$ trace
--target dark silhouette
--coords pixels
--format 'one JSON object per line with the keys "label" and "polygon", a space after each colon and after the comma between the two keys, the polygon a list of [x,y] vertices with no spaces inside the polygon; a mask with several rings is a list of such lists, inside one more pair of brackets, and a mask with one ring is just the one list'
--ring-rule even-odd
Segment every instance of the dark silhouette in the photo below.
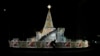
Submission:
{"label": "dark silhouette", "polygon": [[55,41],[57,40],[53,40],[52,42],[51,40],[50,46],[53,46],[51,47],[56,48],[56,42]]}

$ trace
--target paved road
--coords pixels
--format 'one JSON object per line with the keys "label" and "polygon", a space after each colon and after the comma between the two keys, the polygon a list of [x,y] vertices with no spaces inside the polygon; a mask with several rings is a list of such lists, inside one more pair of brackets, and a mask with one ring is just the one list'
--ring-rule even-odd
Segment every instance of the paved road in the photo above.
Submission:
{"label": "paved road", "polygon": [[25,48],[21,49],[11,49],[9,50],[10,54],[9,52],[10,56],[11,54],[15,55],[28,54],[35,55],[39,55],[42,54],[40,55],[46,54],[44,55],[49,54],[51,55],[56,54],[54,55],[59,54],[63,55],[61,54],[70,55],[82,55],[80,56],[84,55],[88,55],[95,54],[95,55],[99,54],[100,56],[99,51],[100,48],[96,48],[90,47],[92,48],[86,48],[72,49],[64,49],[66,48],[62,49],[23,49]]}

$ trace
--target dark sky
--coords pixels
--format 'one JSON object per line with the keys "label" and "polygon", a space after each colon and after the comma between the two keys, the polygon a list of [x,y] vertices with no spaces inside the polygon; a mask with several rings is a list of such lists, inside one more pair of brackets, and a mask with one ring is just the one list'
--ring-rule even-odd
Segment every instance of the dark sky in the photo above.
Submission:
{"label": "dark sky", "polygon": [[[83,36],[85,36],[89,38],[89,39],[97,35],[98,34],[100,34],[99,19],[99,14],[98,3],[94,4],[96,2],[94,1],[82,0],[78,1],[74,0],[63,1],[53,0],[38,0],[36,1],[11,1],[1,2],[0,13],[1,11],[0,15],[2,19],[1,22],[1,24],[4,30],[7,29],[7,31],[3,31],[3,33],[8,32],[9,38],[10,39],[14,37],[17,37],[21,39],[25,39],[31,37],[31,36],[35,36],[35,32],[38,31],[42,30],[42,29],[44,25],[47,13],[48,12],[47,5],[50,4],[52,5],[51,11],[52,17],[54,24],[54,25],[56,28],[59,27],[64,27],[66,28],[65,32],[65,36],[67,36],[69,38],[83,38]],[[3,9],[7,9],[6,10],[4,13]]]}

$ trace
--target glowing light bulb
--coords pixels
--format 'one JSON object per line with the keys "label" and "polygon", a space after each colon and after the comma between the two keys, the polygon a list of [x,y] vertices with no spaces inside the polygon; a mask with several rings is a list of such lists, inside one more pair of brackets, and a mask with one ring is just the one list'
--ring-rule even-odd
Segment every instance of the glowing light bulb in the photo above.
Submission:
{"label": "glowing light bulb", "polygon": [[6,11],[6,9],[2,9],[5,11]]}
{"label": "glowing light bulb", "polygon": [[51,5],[46,6],[48,7],[49,10],[51,7]]}

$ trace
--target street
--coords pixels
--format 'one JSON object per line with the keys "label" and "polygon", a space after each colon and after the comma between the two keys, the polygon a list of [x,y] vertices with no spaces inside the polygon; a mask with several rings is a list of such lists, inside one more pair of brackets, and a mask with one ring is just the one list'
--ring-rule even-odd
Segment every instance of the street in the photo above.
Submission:
{"label": "street", "polygon": [[34,55],[48,55],[48,54],[52,55],[56,54],[55,55],[57,54],[62,55],[62,54],[69,55],[82,55],[80,56],[85,55],[91,55],[91,54],[95,55],[99,55],[99,48],[95,48],[89,47],[91,48],[71,48],[73,49],[69,48],[59,48],[55,49],[57,48],[53,49],[30,49],[32,48],[24,49],[26,48],[21,49],[17,48],[19,49],[10,49],[10,53],[8,54],[13,55],[21,55],[21,54],[25,55],[29,54]]}

